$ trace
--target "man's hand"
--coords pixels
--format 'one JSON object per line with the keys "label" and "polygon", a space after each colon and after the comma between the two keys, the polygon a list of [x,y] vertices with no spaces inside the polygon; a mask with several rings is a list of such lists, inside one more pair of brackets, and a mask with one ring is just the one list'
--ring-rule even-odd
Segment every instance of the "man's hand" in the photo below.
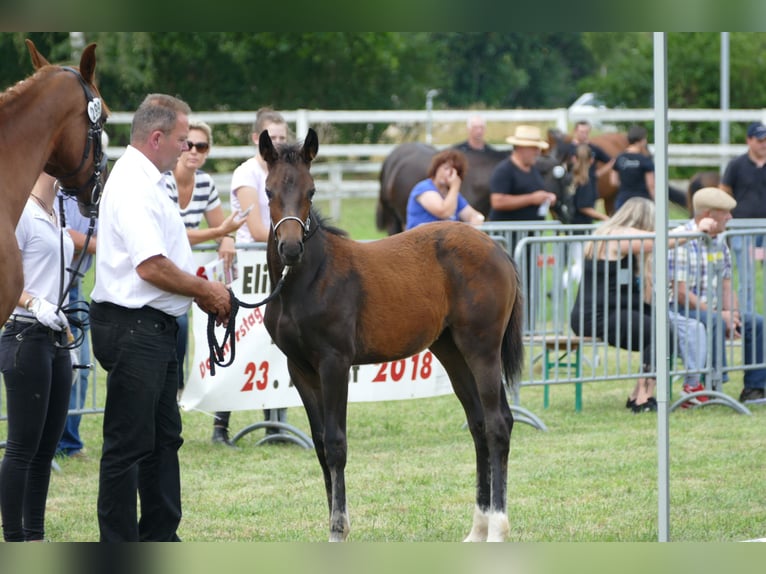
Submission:
{"label": "man's hand", "polygon": [[207,284],[204,294],[195,298],[195,301],[200,308],[207,313],[211,313],[216,315],[216,325],[220,325],[227,326],[231,311],[231,304],[230,293],[228,289],[223,283],[210,281]]}
{"label": "man's hand", "polygon": [[735,310],[725,310],[721,312],[726,328],[726,336],[732,339],[737,339],[741,338],[741,318],[739,312]]}

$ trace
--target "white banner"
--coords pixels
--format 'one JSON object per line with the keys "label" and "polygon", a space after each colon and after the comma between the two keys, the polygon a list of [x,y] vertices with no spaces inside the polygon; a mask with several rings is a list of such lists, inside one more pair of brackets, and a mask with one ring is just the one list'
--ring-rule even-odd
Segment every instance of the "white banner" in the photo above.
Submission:
{"label": "white banner", "polygon": [[[185,387],[179,403],[182,408],[209,411],[228,411],[303,406],[299,396],[289,379],[285,357],[272,341],[263,323],[264,306],[252,310],[240,307],[236,320],[235,360],[231,365],[224,368],[216,365],[214,377],[210,372],[209,349],[207,339],[207,316],[194,304],[190,328],[194,352]],[[349,402],[364,402],[420,398],[451,394],[452,387],[443,367],[430,351],[426,350],[405,359],[385,363],[352,367],[349,376]],[[240,250],[237,255],[236,272],[231,287],[236,297],[241,301],[251,304],[262,301],[270,292],[265,250]],[[206,268],[208,275],[216,273],[216,253],[195,251],[198,265]],[[216,327],[216,335],[219,343],[223,341],[224,327]],[[224,348],[225,361],[229,360],[231,348]]]}

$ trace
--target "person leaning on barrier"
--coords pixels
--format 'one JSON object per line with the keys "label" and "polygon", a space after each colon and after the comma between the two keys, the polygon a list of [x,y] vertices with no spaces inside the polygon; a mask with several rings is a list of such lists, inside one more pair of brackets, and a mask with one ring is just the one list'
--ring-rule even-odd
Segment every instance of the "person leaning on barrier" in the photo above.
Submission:
{"label": "person leaning on barrier", "polygon": [[[728,164],[721,179],[720,187],[733,196],[737,203],[730,213],[733,218],[766,219],[766,125],[760,122],[753,122],[748,126],[746,134],[747,152],[732,159]],[[755,269],[754,260],[759,260],[763,263],[763,252],[766,245],[764,233],[753,235],[733,235],[730,240],[739,276],[739,298],[743,311],[754,312],[754,285]]]}
{"label": "person leaning on barrier", "polygon": [[[96,272],[90,314],[94,356],[107,372],[103,427],[103,439],[97,508],[101,541],[179,541],[177,529],[181,519],[181,495],[178,451],[182,444],[181,419],[177,402],[178,366],[176,351],[177,317],[187,312],[193,300],[221,324],[227,324],[231,310],[229,292],[224,284],[195,276],[192,252],[179,211],[167,194],[162,173],[173,168],[182,152],[188,148],[190,106],[177,98],[162,94],[149,94],[133,115],[130,144],[111,170],[100,205],[99,245],[96,255]],[[140,499],[141,517],[138,521],[137,494]]]}
{"label": "person leaning on barrier", "polygon": [[[584,249],[584,267],[582,279],[570,316],[571,327],[577,335],[603,338],[612,346],[639,352],[643,373],[654,372],[654,333],[653,308],[651,304],[652,282],[652,254],[654,242],[654,225],[655,217],[654,204],[649,198],[629,198],[609,219],[594,230],[593,236],[614,236],[614,239],[602,239],[586,242]],[[706,360],[705,333],[704,326],[698,321],[671,311],[669,315],[670,326],[677,332],[680,352],[687,371],[693,372],[704,368]],[[656,410],[657,404],[654,394],[656,378],[645,376],[639,378],[626,403],[626,407],[637,413]],[[695,390],[701,390],[698,375],[696,381],[685,382]],[[712,223],[706,221],[704,225],[708,227]]]}
{"label": "person leaning on barrier", "polygon": [[[737,296],[732,287],[732,264],[730,251],[726,243],[715,236],[724,231],[726,224],[731,218],[731,211],[737,204],[736,200],[720,188],[709,187],[698,190],[693,198],[694,218],[682,226],[683,231],[697,231],[702,218],[711,218],[717,223],[710,242],[695,238],[670,252],[668,276],[671,282],[671,303],[677,310],[701,321],[712,331],[713,349],[713,366],[725,366],[726,354],[719,341],[718,330],[723,329],[725,337],[733,339],[744,338],[744,365],[763,364],[764,360],[763,320],[762,316],[739,309]],[[745,403],[763,400],[766,386],[766,368],[744,371],[744,385],[739,401]]]}
{"label": "person leaning on barrier", "polygon": [[45,510],[53,458],[66,421],[73,375],[68,340],[68,319],[58,307],[61,286],[68,278],[60,276],[72,259],[74,248],[71,238],[59,228],[53,205],[56,196],[53,178],[43,173],[38,179],[25,206],[15,231],[23,267],[24,287],[13,314],[6,323],[0,341],[0,369],[4,376],[7,412],[7,444],[0,468],[0,508],[4,541],[42,541],[45,537]]}
{"label": "person leaning on barrier", "polygon": [[408,198],[406,230],[424,224],[439,221],[462,221],[476,225],[484,222],[484,216],[470,205],[460,192],[463,177],[468,168],[468,164],[464,154],[456,149],[447,149],[436,154],[432,159],[427,173],[428,177],[415,184]]}

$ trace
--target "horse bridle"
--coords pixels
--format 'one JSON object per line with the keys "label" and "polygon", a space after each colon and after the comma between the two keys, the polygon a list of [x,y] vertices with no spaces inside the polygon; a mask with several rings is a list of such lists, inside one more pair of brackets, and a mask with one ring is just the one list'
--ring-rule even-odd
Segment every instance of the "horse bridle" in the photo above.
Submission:
{"label": "horse bridle", "polygon": [[275,240],[277,240],[277,230],[280,225],[285,222],[291,220],[297,221],[303,229],[304,233],[304,240],[308,238],[309,236],[311,220],[310,214],[306,218],[305,222],[299,218],[295,216],[288,216],[281,218],[275,225],[272,220],[272,226]]}
{"label": "horse bridle", "polygon": [[[58,178],[60,191],[69,196],[77,196],[82,188],[86,188],[92,185],[90,210],[94,210],[100,200],[103,187],[102,174],[105,172],[108,158],[103,152],[102,143],[103,120],[102,115],[102,100],[95,95],[78,70],[71,67],[62,67],[63,70],[73,73],[77,77],[84,92],[87,103],[87,113],[89,120],[89,126],[84,151],[80,165],[72,172]],[[90,154],[92,144],[93,148],[93,173],[86,183],[78,188],[65,187],[60,180],[70,178],[78,174],[82,169]]]}

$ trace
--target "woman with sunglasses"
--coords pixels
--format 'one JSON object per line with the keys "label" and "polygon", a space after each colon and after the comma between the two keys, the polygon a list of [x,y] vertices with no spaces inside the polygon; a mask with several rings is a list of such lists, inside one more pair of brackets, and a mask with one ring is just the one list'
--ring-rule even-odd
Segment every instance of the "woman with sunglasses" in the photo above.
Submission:
{"label": "woman with sunglasses", "polygon": [[70,356],[68,320],[58,305],[62,290],[70,278],[65,270],[71,262],[74,246],[71,237],[60,228],[53,206],[56,196],[53,178],[44,173],[39,176],[16,227],[15,233],[23,266],[24,286],[13,313],[6,323],[0,341],[0,366],[5,382],[7,414],[7,445],[0,469],[0,508],[4,541],[43,541],[45,536],[44,519],[52,463],[68,412],[73,373]]}
{"label": "woman with sunglasses", "polygon": [[[219,244],[218,255],[224,262],[226,269],[232,266],[236,252],[234,234],[246,219],[239,219],[236,211],[226,217],[212,177],[201,169],[207,159],[212,141],[212,130],[207,123],[200,121],[190,121],[187,145],[188,149],[181,154],[173,170],[165,173],[165,182],[168,195],[177,205],[186,228],[188,238],[191,245],[213,240]],[[184,363],[188,340],[188,315],[182,315],[178,320],[177,354],[179,365],[179,389],[183,388],[185,380]],[[203,216],[208,224],[206,228],[200,228]]]}

